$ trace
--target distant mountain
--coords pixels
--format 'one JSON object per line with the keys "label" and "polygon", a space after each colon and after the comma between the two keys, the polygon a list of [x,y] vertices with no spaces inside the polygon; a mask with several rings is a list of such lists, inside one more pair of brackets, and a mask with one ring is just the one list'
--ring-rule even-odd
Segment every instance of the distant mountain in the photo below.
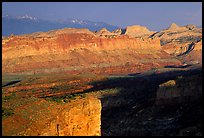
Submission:
{"label": "distant mountain", "polygon": [[57,29],[61,29],[66,27],[69,28],[87,28],[92,31],[97,31],[103,28],[107,28],[110,31],[112,31],[118,28],[120,28],[119,27],[105,23],[106,22],[96,22],[85,20],[72,19],[70,18],[66,20],[53,21],[49,21],[30,16],[29,15],[14,17],[6,15],[4,16],[2,16],[2,35],[4,36],[8,36],[12,34],[16,35],[33,33],[34,32],[47,31]]}

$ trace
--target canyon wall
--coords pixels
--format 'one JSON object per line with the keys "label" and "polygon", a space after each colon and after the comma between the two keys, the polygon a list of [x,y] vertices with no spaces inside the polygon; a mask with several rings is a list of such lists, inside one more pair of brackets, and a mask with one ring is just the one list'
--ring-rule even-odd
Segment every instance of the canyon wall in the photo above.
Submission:
{"label": "canyon wall", "polygon": [[[15,116],[21,112],[15,112],[16,115],[12,116],[5,121],[3,121],[3,124],[7,122],[8,124],[5,126],[4,124],[3,135],[10,135],[39,136],[97,136],[101,135],[101,103],[99,99],[93,98],[86,98],[88,99],[83,99],[75,100],[70,103],[62,104],[59,105],[55,104],[49,105],[56,109],[51,110],[49,114],[46,114],[46,110],[50,110],[51,107],[45,109],[34,111],[36,112],[32,114],[38,119],[36,120],[32,119],[31,118],[29,122],[25,122],[21,119],[20,126],[18,125],[20,120],[20,117]],[[38,107],[39,108],[46,105],[47,104],[39,104]],[[13,123],[11,124],[8,123],[9,120],[13,120]],[[26,128],[22,129],[22,126],[27,126]],[[14,128],[10,125],[15,125],[15,128]],[[41,112],[43,114],[38,114]],[[29,106],[26,107],[29,108]],[[29,114],[29,112],[26,113]],[[23,117],[23,115],[20,116]],[[22,124],[25,123],[27,124]]]}
{"label": "canyon wall", "polygon": [[[125,65],[133,65],[133,66],[141,64],[151,64],[154,59],[154,63],[162,66],[170,64],[167,62],[172,62],[176,64],[180,64],[178,60],[174,59],[172,60],[170,55],[165,52],[161,50],[160,41],[158,38],[131,38],[126,35],[114,35],[110,38],[98,37],[94,33],[87,30],[75,29],[63,29],[61,30],[57,30],[46,32],[35,33],[27,35],[15,36],[11,36],[2,40],[2,73],[17,73],[28,72],[32,74],[35,73],[67,71],[77,71],[81,72],[86,69],[93,69],[97,70],[98,69],[110,67],[110,68],[117,67],[117,68],[124,67],[128,67]],[[143,71],[143,68],[139,69]]]}
{"label": "canyon wall", "polygon": [[101,135],[101,105],[100,100],[96,99],[89,99],[74,105],[76,106],[73,107],[65,108],[56,116],[56,120],[52,120],[44,130],[43,129],[40,135],[45,136],[97,136]]}
{"label": "canyon wall", "polygon": [[2,41],[3,47],[2,45],[3,54],[2,56],[3,60],[22,57],[32,56],[44,54],[53,54],[62,53],[62,52],[66,53],[72,50],[81,49],[88,49],[93,51],[106,50],[116,50],[125,49],[146,50],[160,50],[161,48],[159,39],[146,39],[122,37],[123,36],[116,38],[104,38],[94,37],[93,35],[85,34],[81,34],[75,33],[73,34],[62,34],[54,36],[55,37],[49,36],[38,37],[27,35],[29,36],[16,36],[6,39]]}
{"label": "canyon wall", "polygon": [[[174,23],[168,28],[158,32],[149,31],[146,27],[137,25],[135,26],[128,26],[125,31],[120,29],[110,32],[104,28],[97,32],[92,32],[87,29],[66,28],[57,30],[53,30],[46,32],[38,32],[31,34],[22,35],[16,36],[12,35],[8,37],[2,37],[2,73],[26,73],[31,74],[40,73],[59,72],[66,71],[71,73],[76,72],[80,73],[86,70],[97,72],[97,70],[104,70],[101,72],[106,72],[107,68],[110,75],[116,73],[108,69],[114,68],[126,68],[129,70],[133,67],[139,65],[151,65],[153,68],[158,67],[162,67],[170,65],[174,65],[179,66],[185,63],[187,64],[202,63],[202,29],[192,25],[183,26],[179,26]],[[128,73],[133,73],[147,70],[147,68],[142,68],[140,66],[133,72]],[[157,66],[152,66],[152,63],[157,64]]]}

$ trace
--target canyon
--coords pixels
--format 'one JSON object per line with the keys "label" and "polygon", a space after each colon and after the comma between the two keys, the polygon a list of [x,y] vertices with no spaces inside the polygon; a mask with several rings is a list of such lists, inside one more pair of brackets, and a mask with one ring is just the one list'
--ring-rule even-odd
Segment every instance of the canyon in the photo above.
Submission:
{"label": "canyon", "polygon": [[119,136],[123,135],[127,136],[166,135],[164,136],[179,135],[202,135],[201,129],[202,127],[200,120],[202,115],[201,111],[202,81],[202,29],[193,25],[179,26],[174,23],[169,27],[158,32],[148,30],[146,27],[137,25],[129,26],[125,29],[119,28],[111,32],[104,28],[97,31],[91,31],[85,28],[68,28],[53,30],[46,32],[36,32],[31,34],[2,36],[2,113],[2,129],[3,135],[30,135],[34,136],[38,135],[67,136]]}

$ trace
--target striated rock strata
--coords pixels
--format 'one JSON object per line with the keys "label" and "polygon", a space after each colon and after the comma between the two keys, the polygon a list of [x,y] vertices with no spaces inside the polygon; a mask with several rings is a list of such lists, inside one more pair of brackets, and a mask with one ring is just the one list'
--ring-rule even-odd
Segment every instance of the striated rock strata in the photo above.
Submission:
{"label": "striated rock strata", "polygon": [[[30,119],[25,122],[22,118],[26,115],[23,116],[21,111],[17,112],[17,110],[14,115],[6,119],[4,119],[2,123],[4,127],[3,130],[3,135],[5,136],[9,135],[18,136],[18,135],[25,136],[97,136],[101,135],[101,105],[100,100],[93,98],[86,99],[81,99],[73,101],[73,102],[60,105],[51,105],[45,109],[41,108],[47,106],[45,105],[49,104],[42,101],[36,105],[33,105],[35,108],[40,109],[35,111],[30,118]],[[25,110],[29,108],[29,105],[25,106],[25,107],[20,110]],[[47,113],[50,108],[53,109]],[[7,123],[11,121],[14,123]],[[24,128],[21,126],[28,126]],[[28,115],[31,112],[27,112]],[[22,120],[20,121],[20,126],[18,121]],[[21,115],[19,117],[16,115]],[[14,125],[15,127],[10,126]]]}
{"label": "striated rock strata", "polygon": [[176,56],[183,62],[188,64],[197,63],[202,63],[202,28],[199,28],[194,25],[192,25],[180,26],[174,23],[170,26],[170,27],[166,29],[156,33],[150,36],[150,38],[159,38],[161,41],[161,45],[163,50],[168,53],[172,55]]}
{"label": "striated rock strata", "polygon": [[[180,65],[180,61],[174,58],[162,50],[160,44],[160,40],[156,38],[155,39],[149,38],[144,39],[142,38],[130,38],[126,35],[121,35],[115,38],[105,38],[97,36],[92,32],[86,29],[71,29],[67,28],[67,29],[48,31],[50,32],[35,33],[27,35],[15,36],[11,36],[2,40],[2,73],[29,73],[33,74],[38,73],[52,72],[67,71],[76,71],[81,72],[88,69],[88,70],[92,69],[96,70],[104,68],[113,68],[117,67],[121,68],[135,66],[140,65],[142,66],[138,66],[138,70],[145,70],[144,65],[149,64],[154,64],[158,66],[163,66],[168,65],[173,63]],[[114,72],[108,72],[113,74]]]}

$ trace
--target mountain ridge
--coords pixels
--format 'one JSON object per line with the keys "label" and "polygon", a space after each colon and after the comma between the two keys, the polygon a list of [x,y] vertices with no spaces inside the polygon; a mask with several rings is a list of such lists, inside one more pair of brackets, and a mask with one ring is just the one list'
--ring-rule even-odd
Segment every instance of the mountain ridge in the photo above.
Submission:
{"label": "mountain ridge", "polygon": [[42,19],[32,16],[25,14],[27,15],[20,16],[14,17],[16,16],[3,15],[2,18],[2,35],[4,36],[8,36],[12,34],[17,35],[34,33],[35,32],[43,32],[56,29],[61,29],[66,27],[69,28],[87,28],[91,30],[91,31],[95,31],[99,30],[103,28],[107,28],[110,31],[112,31],[120,27],[103,22],[98,22],[86,20],[82,20],[69,18],[65,20],[59,20],[53,21]]}

